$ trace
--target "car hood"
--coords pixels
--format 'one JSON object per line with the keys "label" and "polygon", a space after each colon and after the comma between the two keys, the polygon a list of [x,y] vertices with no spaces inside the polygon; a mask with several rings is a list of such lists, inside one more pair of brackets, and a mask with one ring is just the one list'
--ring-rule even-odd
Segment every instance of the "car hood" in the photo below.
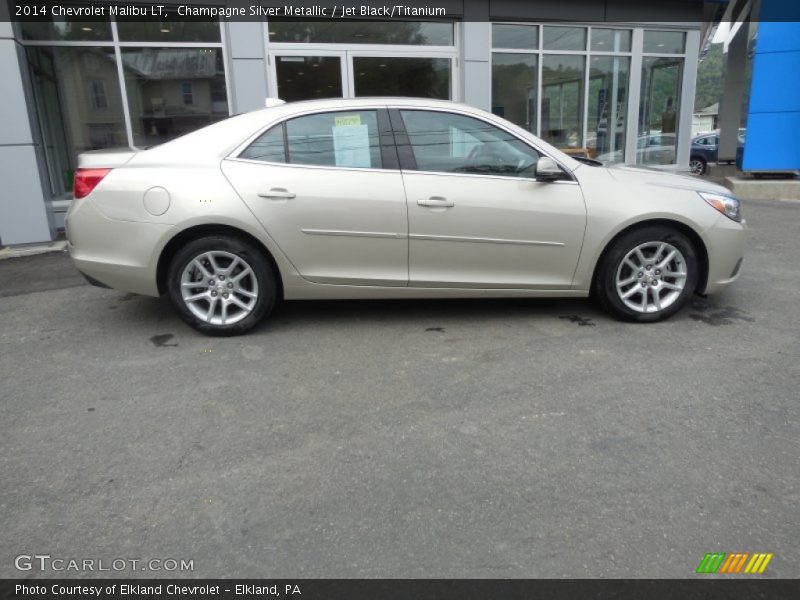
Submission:
{"label": "car hood", "polygon": [[680,175],[655,169],[620,165],[607,167],[609,174],[616,180],[622,183],[657,186],[657,187],[710,192],[731,195],[731,191],[721,185],[696,177],[685,175]]}

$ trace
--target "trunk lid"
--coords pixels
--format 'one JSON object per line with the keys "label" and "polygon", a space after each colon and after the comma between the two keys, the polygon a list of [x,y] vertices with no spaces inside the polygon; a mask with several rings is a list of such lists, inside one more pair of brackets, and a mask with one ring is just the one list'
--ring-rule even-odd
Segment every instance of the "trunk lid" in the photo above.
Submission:
{"label": "trunk lid", "polygon": [[78,168],[84,169],[95,168],[113,168],[121,166],[128,162],[131,158],[137,154],[138,150],[127,147],[122,147],[118,148],[113,148],[83,152],[78,155]]}

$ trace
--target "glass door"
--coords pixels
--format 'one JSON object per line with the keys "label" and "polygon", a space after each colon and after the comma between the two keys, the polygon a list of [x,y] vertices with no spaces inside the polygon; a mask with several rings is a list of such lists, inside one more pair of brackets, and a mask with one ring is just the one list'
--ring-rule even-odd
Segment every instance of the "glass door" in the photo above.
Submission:
{"label": "glass door", "polygon": [[330,52],[314,51],[313,53],[287,50],[270,53],[270,62],[272,73],[272,81],[277,88],[269,93],[288,102],[302,100],[344,97],[344,91],[348,89],[346,52]]}
{"label": "glass door", "polygon": [[679,107],[681,95],[681,84],[683,76],[683,58],[663,57],[644,57],[642,63],[639,126],[639,135],[636,159],[637,164],[673,164],[676,160],[676,132],[679,115]]}
{"label": "glass door", "polygon": [[453,58],[448,56],[407,53],[392,54],[359,50],[324,51],[276,50],[270,53],[271,79],[275,88],[270,90],[270,94],[288,102],[301,100],[342,97],[385,96],[408,96],[439,99],[453,99],[455,90]]}
{"label": "glass door", "polygon": [[348,52],[352,72],[350,92],[354,97],[365,96],[406,96],[448,100],[452,99],[453,77],[452,59],[447,57],[428,56],[366,55],[361,52],[356,53]]}

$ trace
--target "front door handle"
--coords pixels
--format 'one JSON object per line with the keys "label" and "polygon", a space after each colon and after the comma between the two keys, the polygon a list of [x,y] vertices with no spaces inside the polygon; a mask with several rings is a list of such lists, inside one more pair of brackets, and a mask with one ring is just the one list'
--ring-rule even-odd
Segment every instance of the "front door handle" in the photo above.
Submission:
{"label": "front door handle", "polygon": [[268,191],[256,194],[260,197],[270,199],[279,199],[286,200],[295,198],[296,194],[290,192],[284,188],[272,188]]}
{"label": "front door handle", "polygon": [[417,202],[419,206],[429,207],[446,208],[454,206],[454,202],[450,201],[443,197],[439,196],[433,196],[427,199],[421,199]]}

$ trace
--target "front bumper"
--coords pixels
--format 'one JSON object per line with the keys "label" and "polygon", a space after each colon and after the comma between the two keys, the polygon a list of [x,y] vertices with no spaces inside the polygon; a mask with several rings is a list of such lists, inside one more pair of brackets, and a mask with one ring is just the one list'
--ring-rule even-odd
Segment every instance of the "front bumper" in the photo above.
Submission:
{"label": "front bumper", "polygon": [[711,294],[719,292],[738,279],[743,263],[746,230],[745,222],[738,223],[720,214],[715,224],[704,233],[704,240],[708,253],[708,274],[706,286],[702,293]]}

